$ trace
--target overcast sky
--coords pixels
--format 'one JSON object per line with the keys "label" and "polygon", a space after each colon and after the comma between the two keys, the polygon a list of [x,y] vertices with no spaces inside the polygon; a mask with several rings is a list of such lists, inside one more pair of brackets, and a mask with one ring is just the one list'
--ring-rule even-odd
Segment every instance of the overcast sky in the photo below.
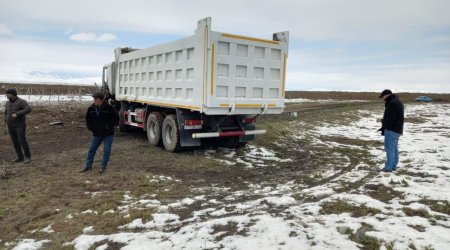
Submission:
{"label": "overcast sky", "polygon": [[53,0],[0,0],[0,80],[21,81],[90,82],[99,80],[102,66],[113,59],[113,48],[127,46],[143,48],[184,37],[193,34],[197,20],[211,16],[212,30],[270,39],[273,32],[290,30],[290,46],[287,75],[287,90],[339,90],[378,91],[388,87],[395,91],[450,92],[450,0],[330,0],[324,1],[318,0],[262,1],[258,0],[192,1],[149,1],[79,0],[75,1]]}

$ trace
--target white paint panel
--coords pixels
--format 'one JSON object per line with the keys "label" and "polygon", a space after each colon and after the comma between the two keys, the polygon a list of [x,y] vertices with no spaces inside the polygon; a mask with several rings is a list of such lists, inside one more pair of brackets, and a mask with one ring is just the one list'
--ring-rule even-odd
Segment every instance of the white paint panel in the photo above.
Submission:
{"label": "white paint panel", "polygon": [[262,59],[266,58],[265,57],[265,48],[263,47],[255,46],[255,58]]}
{"label": "white paint panel", "polygon": [[186,78],[189,80],[193,80],[194,78],[194,69],[192,68],[188,68],[187,71]]}
{"label": "white paint panel", "polygon": [[175,72],[175,79],[176,81],[180,81],[184,79],[183,78],[182,69],[177,69]]}
{"label": "white paint panel", "polygon": [[271,59],[274,60],[281,60],[281,50],[279,49],[271,49]]}
{"label": "white paint panel", "polygon": [[271,80],[280,80],[281,72],[280,74],[280,69],[277,69],[271,68],[270,71],[271,76]]}
{"label": "white paint panel", "polygon": [[228,86],[217,86],[217,96],[220,97],[228,97]]}
{"label": "white paint panel", "polygon": [[264,79],[264,68],[262,67],[254,67],[253,74],[254,79],[260,80]]}
{"label": "white paint panel", "polygon": [[242,98],[246,97],[246,87],[236,87],[235,93],[236,97],[238,97]]}
{"label": "white paint panel", "polygon": [[226,42],[220,42],[219,40],[218,45],[218,54],[227,55],[231,54],[230,53],[230,43]]}
{"label": "white paint panel", "polygon": [[218,64],[217,67],[217,76],[222,77],[229,77],[229,65],[227,64]]}
{"label": "white paint panel", "polygon": [[236,54],[238,56],[247,57],[248,55],[248,45],[238,44],[237,43]]}
{"label": "white paint panel", "polygon": [[257,88],[253,88],[253,90],[252,97],[255,98],[262,98],[263,96],[263,88],[261,88],[255,87]]}
{"label": "white paint panel", "polygon": [[243,65],[237,65],[236,68],[236,78],[246,78],[248,77],[247,72],[247,66]]}
{"label": "white paint panel", "polygon": [[175,98],[182,98],[182,88],[176,88],[175,91]]}

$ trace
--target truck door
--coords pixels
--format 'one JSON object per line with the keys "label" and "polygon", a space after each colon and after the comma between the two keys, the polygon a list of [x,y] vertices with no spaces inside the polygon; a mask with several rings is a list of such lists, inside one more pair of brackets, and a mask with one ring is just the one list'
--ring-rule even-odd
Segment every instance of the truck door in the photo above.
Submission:
{"label": "truck door", "polygon": [[110,94],[114,94],[115,90],[114,77],[114,68],[113,68],[115,63],[113,61],[113,63],[105,65],[103,68],[102,77],[102,86],[103,88],[107,88],[109,90]]}

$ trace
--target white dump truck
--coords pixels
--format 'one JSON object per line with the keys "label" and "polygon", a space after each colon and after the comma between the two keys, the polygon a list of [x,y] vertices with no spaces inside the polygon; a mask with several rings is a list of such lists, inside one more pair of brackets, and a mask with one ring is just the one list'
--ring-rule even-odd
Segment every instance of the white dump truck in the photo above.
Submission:
{"label": "white dump truck", "polygon": [[104,66],[102,84],[119,111],[121,129],[125,130],[131,126],[138,127],[146,131],[149,142],[153,145],[164,146],[166,150],[174,152],[184,147],[200,146],[211,138],[222,147],[236,147],[243,146],[255,136],[267,132],[255,128],[256,117],[262,114],[280,114],[284,108],[285,83],[289,33],[285,32],[274,33],[271,40],[211,31],[211,17],[199,20],[194,35],[175,41],[144,49],[120,48],[115,49],[115,61]]}

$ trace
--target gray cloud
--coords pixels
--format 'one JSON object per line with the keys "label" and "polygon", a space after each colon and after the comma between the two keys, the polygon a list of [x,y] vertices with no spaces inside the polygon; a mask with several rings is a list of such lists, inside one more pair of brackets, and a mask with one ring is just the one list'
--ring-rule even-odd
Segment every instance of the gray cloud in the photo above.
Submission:
{"label": "gray cloud", "polygon": [[450,19],[448,14],[450,10],[450,2],[445,0],[403,0],[391,1],[387,0],[367,1],[354,0],[318,1],[294,1],[282,0],[269,3],[264,3],[258,0],[243,1],[239,0],[233,0],[220,2],[195,1],[176,1],[172,0],[155,2],[142,0],[132,0],[127,2],[102,0],[94,1],[85,0],[75,1],[57,1],[47,0],[33,1],[18,0],[14,1],[2,1],[0,13],[2,17],[8,20],[21,19],[18,25],[34,25],[38,26],[43,23],[58,26],[70,25],[75,28],[82,29],[88,27],[101,30],[110,29],[153,33],[182,34],[190,34],[197,20],[210,15],[214,18],[214,27],[220,30],[259,35],[269,35],[274,31],[289,30],[294,38],[303,39],[351,41],[365,39],[389,40],[398,39],[418,32],[450,26]]}
{"label": "gray cloud", "polygon": [[82,42],[92,42],[90,41],[97,42],[108,42],[117,39],[117,37],[113,34],[109,33],[105,33],[97,36],[95,33],[91,32],[80,32],[82,33],[78,33],[70,35],[70,40],[72,40]]}

